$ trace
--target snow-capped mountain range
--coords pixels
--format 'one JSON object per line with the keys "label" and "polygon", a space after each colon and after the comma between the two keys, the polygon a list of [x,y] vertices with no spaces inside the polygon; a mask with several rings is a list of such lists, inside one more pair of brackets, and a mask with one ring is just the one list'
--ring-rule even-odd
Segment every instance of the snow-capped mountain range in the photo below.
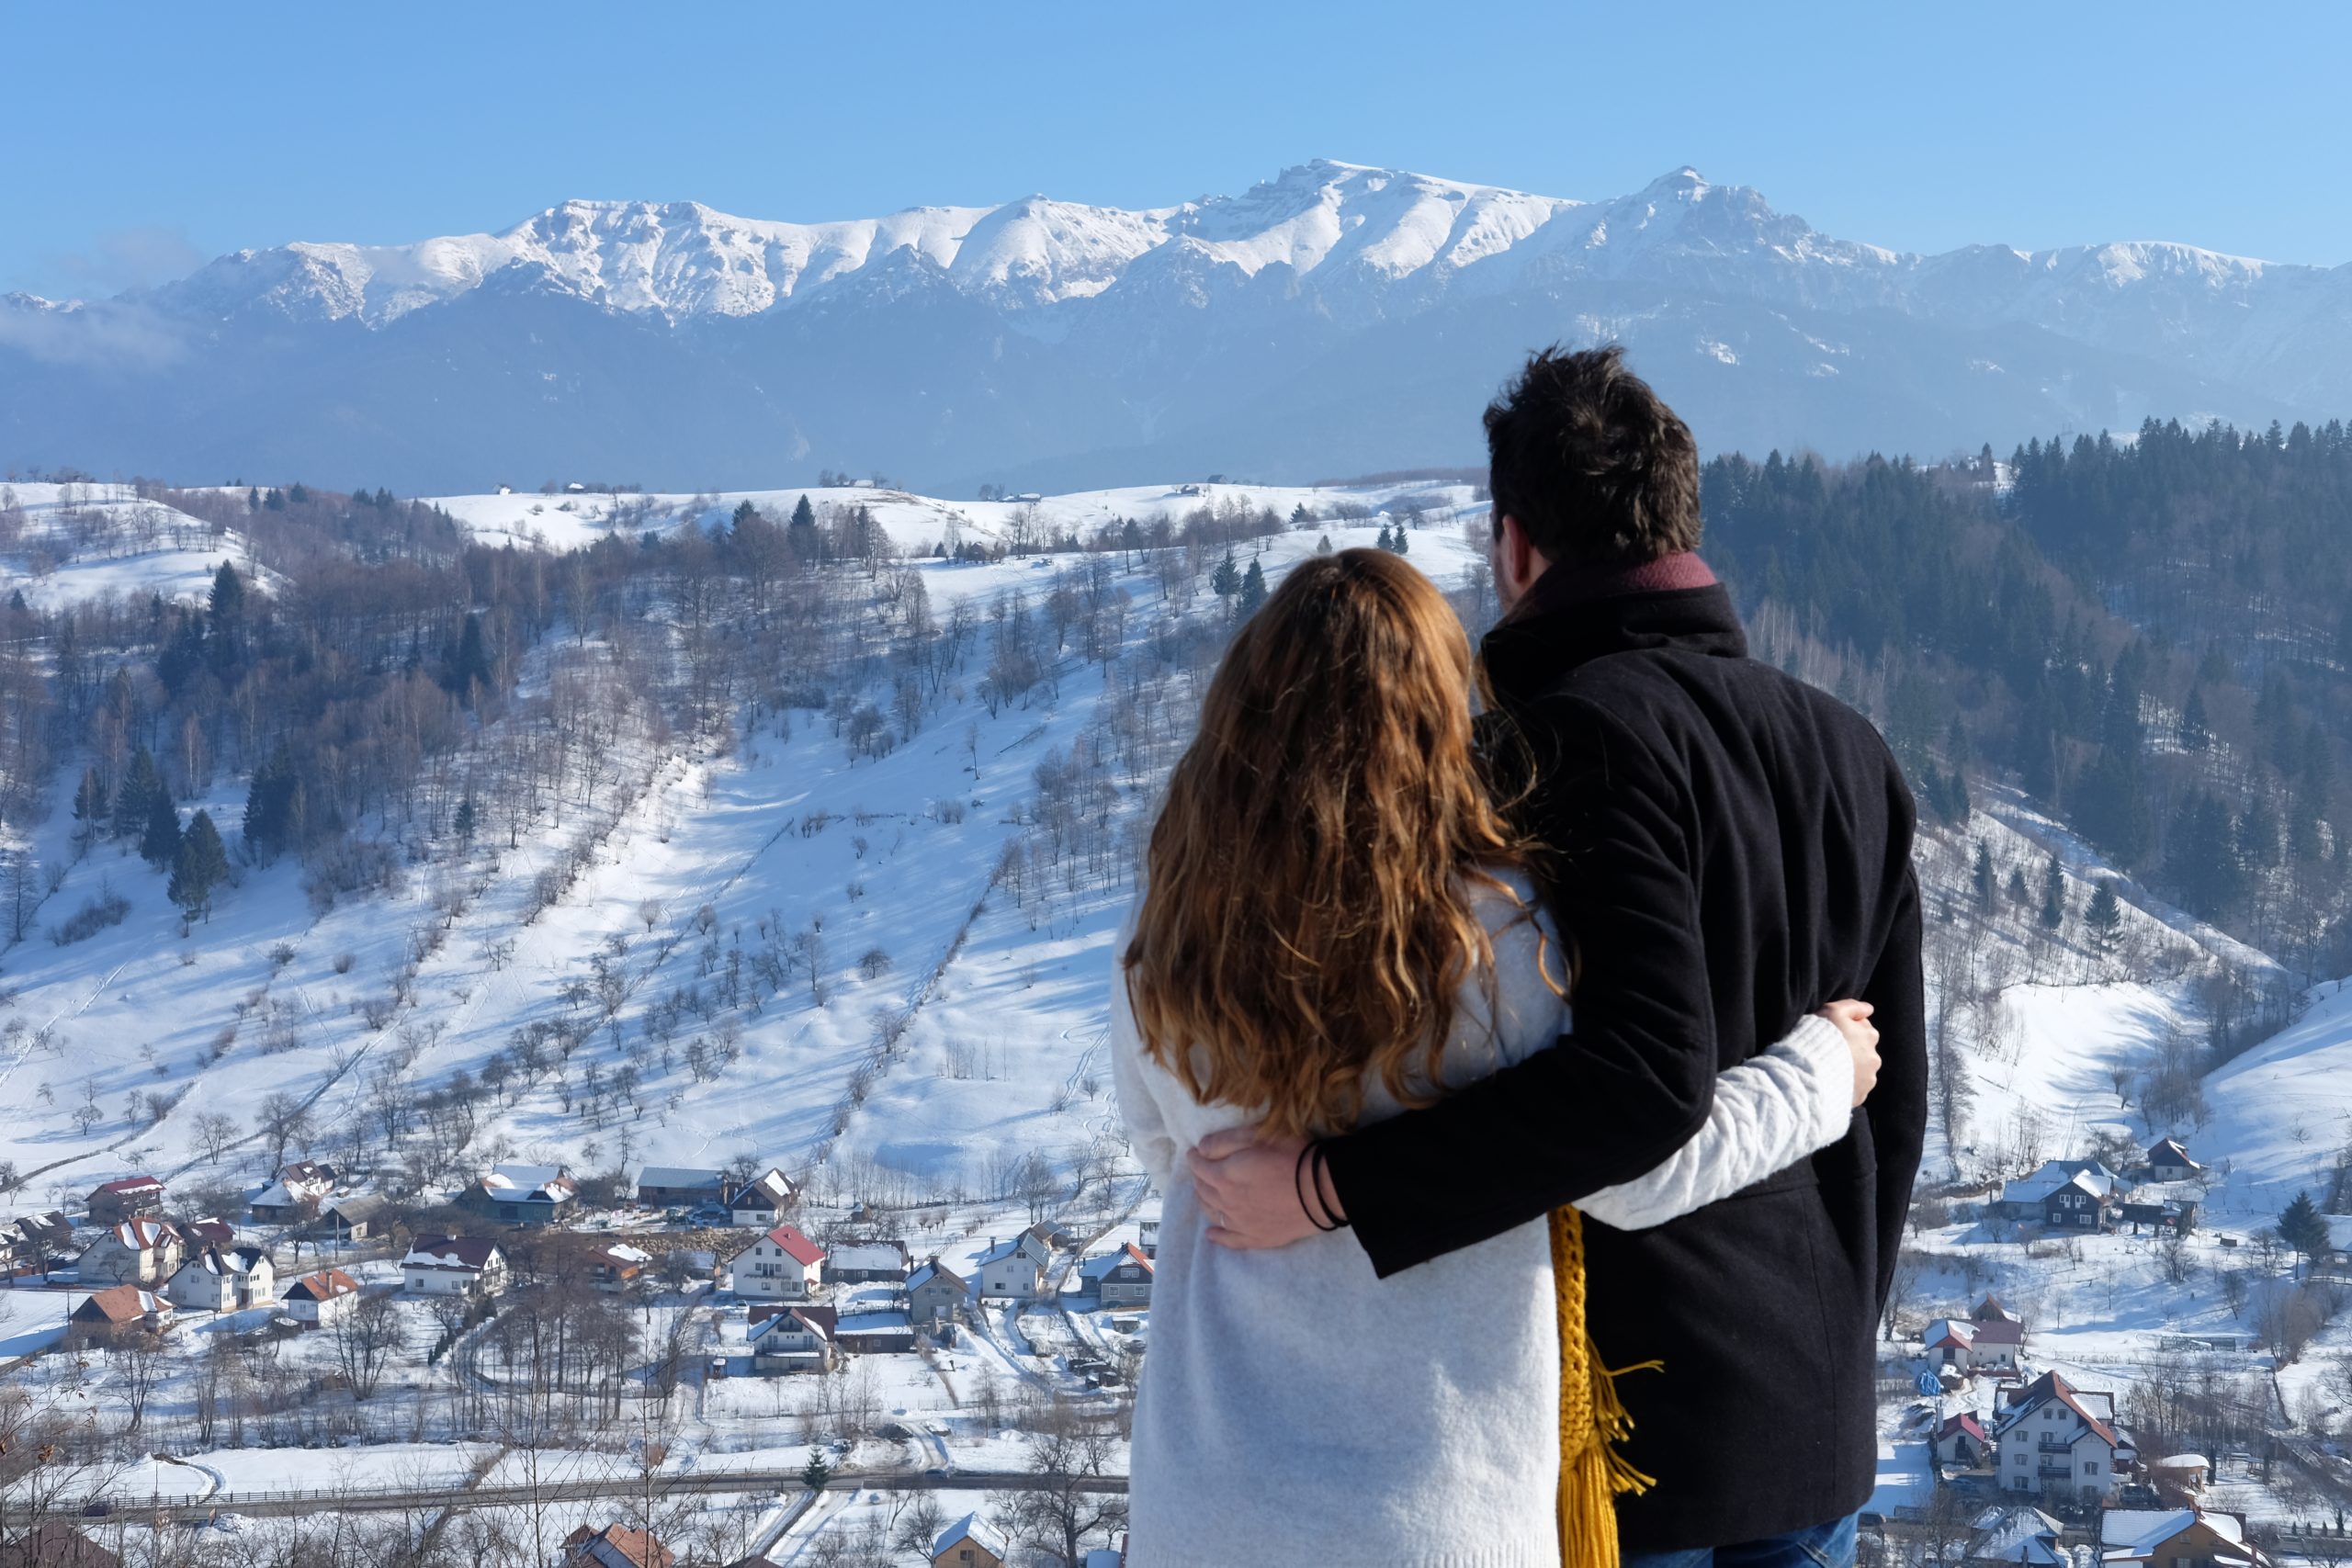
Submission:
{"label": "snow-capped mountain range", "polygon": [[2030,254],[1994,244],[1923,256],[1826,236],[1745,187],[1713,186],[1685,167],[1627,197],[1589,203],[1319,160],[1235,196],[1134,212],[1032,197],[992,208],[921,208],[879,219],[808,224],[736,218],[695,203],[566,202],[506,231],[390,246],[302,243],[230,254],[164,288],[99,302],[0,299],[0,463],[316,477],[427,491],[573,474],[688,487],[835,467],[951,490],[984,479],[1062,487],[1144,471],[1233,471],[1275,479],[1476,459],[1478,407],[1528,345],[1621,339],[1714,449],[1809,446],[1838,456],[1869,447],[1930,455],[2063,429],[2129,428],[2147,414],[2259,422],[2352,413],[2352,269],[2279,265],[2166,243],[2128,243]]}

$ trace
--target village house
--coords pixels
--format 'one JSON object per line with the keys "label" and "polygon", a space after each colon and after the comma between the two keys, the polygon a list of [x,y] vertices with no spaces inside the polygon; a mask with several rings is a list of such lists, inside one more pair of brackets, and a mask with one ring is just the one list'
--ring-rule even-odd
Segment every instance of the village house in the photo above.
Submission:
{"label": "village house", "polygon": [[175,1311],[167,1298],[136,1285],[123,1284],[93,1292],[68,1315],[69,1337],[82,1342],[110,1337],[141,1329],[159,1333],[170,1327]]}
{"label": "village house", "polygon": [[252,1199],[249,1206],[252,1218],[258,1224],[300,1224],[315,1216],[322,1201],[333,1192],[337,1174],[331,1165],[306,1160],[280,1167],[273,1182]]}
{"label": "village house", "polygon": [[751,1307],[748,1334],[753,1355],[753,1371],[763,1376],[798,1371],[830,1371],[838,1364],[837,1315],[833,1308],[815,1305],[774,1304]]}
{"label": "village house", "polygon": [[66,1522],[52,1519],[41,1521],[0,1547],[0,1568],[121,1568],[123,1558],[95,1542]]}
{"label": "village house", "polygon": [[828,1254],[792,1224],[782,1224],[770,1231],[729,1259],[729,1288],[741,1297],[805,1301],[813,1294],[821,1279],[821,1267]]}
{"label": "village house", "polygon": [[640,1172],[637,1188],[637,1201],[650,1207],[695,1206],[721,1203],[728,1193],[725,1175],[718,1169],[694,1168],[646,1167]]}
{"label": "village house", "polygon": [[1965,1318],[1949,1317],[1931,1320],[1922,1333],[1922,1351],[1931,1367],[1968,1374],[1984,1371],[2011,1372],[2018,1371],[2024,1343],[2024,1325],[2020,1316],[2006,1308],[1996,1296],[1988,1294]]}
{"label": "village house", "polygon": [[2199,1180],[2204,1176],[2205,1168],[2194,1160],[2182,1144],[2168,1136],[2154,1145],[2146,1152],[2147,1178],[2151,1182],[2165,1183]]}
{"label": "village house", "polygon": [[835,1340],[841,1350],[847,1354],[910,1354],[915,1349],[914,1332],[908,1313],[892,1308],[846,1312],[836,1321]]}
{"label": "village house", "polygon": [[651,1261],[651,1255],[628,1244],[616,1243],[592,1248],[584,1256],[590,1283],[599,1292],[616,1293],[624,1291],[641,1278],[646,1268]]}
{"label": "village house", "polygon": [[153,1176],[140,1175],[106,1182],[92,1191],[86,1204],[91,1224],[112,1224],[132,1217],[160,1213],[167,1193],[164,1183]]}
{"label": "village house", "polygon": [[179,1309],[227,1313],[272,1304],[276,1299],[274,1265],[268,1254],[255,1246],[227,1247],[208,1247],[193,1254],[171,1278],[165,1293]]}
{"label": "village house", "polygon": [[2095,1159],[2047,1161],[2033,1173],[2004,1183],[1999,1195],[1989,1207],[1991,1217],[2015,1220],[2045,1221],[2049,1198],[2079,1175],[2087,1179],[2084,1188],[2105,1201],[2122,1185],[2120,1175]]}
{"label": "village house", "polygon": [[464,1202],[475,1212],[501,1222],[530,1226],[550,1225],[565,1215],[578,1199],[577,1184],[561,1166],[497,1165],[465,1192]]}
{"label": "village house", "polygon": [[2053,1229],[2104,1230],[2111,1188],[2086,1172],[2078,1172],[2052,1190],[2042,1200],[2041,1217],[2045,1226]]}
{"label": "village house", "polygon": [[1086,1260],[1080,1272],[1102,1307],[1148,1306],[1155,1265],[1133,1244],[1125,1244],[1120,1250]]}
{"label": "village house", "polygon": [[360,1284],[351,1276],[339,1269],[328,1269],[300,1278],[286,1290],[283,1303],[287,1315],[306,1327],[325,1329],[356,1307],[362,1294]]}
{"label": "village house", "polygon": [[2102,1564],[2119,1568],[2256,1568],[2268,1561],[2246,1538],[2244,1521],[2238,1516],[2189,1507],[2162,1509],[2112,1509],[2100,1519]]}
{"label": "village house", "polygon": [[2327,1233],[2327,1246],[2331,1259],[2339,1270],[2352,1262],[2352,1215],[2330,1214],[2324,1216]]}
{"label": "village house", "polygon": [[1995,1427],[1998,1483],[2003,1490],[2047,1495],[2086,1501],[2105,1501],[2118,1485],[2116,1453],[2120,1442],[2113,1427],[2113,1394],[2078,1390],[2057,1373],[2049,1371],[2023,1388],[2009,1390]]}
{"label": "village house", "polygon": [[381,1226],[390,1204],[380,1194],[345,1194],[329,1198],[321,1204],[311,1230],[344,1243],[366,1238]]}
{"label": "village house", "polygon": [[858,1241],[837,1241],[831,1248],[824,1267],[824,1276],[828,1280],[844,1282],[903,1281],[910,1272],[910,1259],[904,1243],[896,1239],[888,1238]]}
{"label": "village house", "polygon": [[187,1255],[187,1242],[179,1228],[167,1220],[143,1215],[122,1220],[110,1226],[83,1253],[79,1266],[81,1282],[87,1284],[135,1284],[161,1289],[179,1269]]}
{"label": "village house", "polygon": [[401,1261],[403,1289],[423,1295],[495,1294],[505,1287],[508,1270],[505,1257],[496,1244],[483,1237],[438,1235],[415,1238]]}
{"label": "village house", "polygon": [[2147,1473],[2160,1503],[2168,1507],[2196,1506],[2204,1495],[2211,1466],[2204,1454],[2182,1453],[2158,1459],[2146,1464]]}
{"label": "village house", "polygon": [[1982,1466],[1991,1450],[1991,1444],[1976,1415],[1968,1411],[1948,1416],[1939,1427],[1933,1439],[1935,1457],[1939,1465],[1973,1470]]}
{"label": "village house", "polygon": [[650,1532],[616,1524],[591,1531],[585,1525],[575,1528],[563,1542],[562,1568],[673,1568],[675,1555]]}
{"label": "village house", "polygon": [[1138,1220],[1138,1247],[1148,1258],[1156,1259],[1160,1226],[1160,1217],[1154,1215]]}
{"label": "village house", "polygon": [[236,1233],[232,1225],[213,1215],[196,1219],[175,1222],[186,1247],[191,1251],[207,1247],[228,1247],[236,1245]]}
{"label": "village house", "polygon": [[51,1211],[46,1213],[18,1215],[0,1226],[0,1274],[13,1276],[49,1273],[52,1260],[61,1257],[72,1235],[72,1225],[62,1212]]}
{"label": "village house", "polygon": [[761,1175],[731,1190],[724,1201],[734,1226],[765,1229],[775,1226],[780,1216],[788,1212],[798,1202],[799,1188],[778,1168],[771,1168]]}
{"label": "village house", "polygon": [[965,1279],[942,1266],[935,1256],[910,1274],[907,1282],[910,1321],[914,1326],[929,1330],[961,1322],[971,1298],[971,1287]]}
{"label": "village house", "polygon": [[935,1540],[931,1554],[932,1568],[1002,1568],[1011,1549],[1003,1536],[976,1513],[968,1513],[949,1525]]}
{"label": "village house", "polygon": [[1973,1520],[1963,1560],[1965,1568],[1993,1568],[1999,1564],[2018,1565],[2021,1568],[2071,1568],[2071,1554],[2059,1544],[2064,1527],[2059,1519],[2030,1505],[1986,1509]]}
{"label": "village house", "polygon": [[1042,1224],[1034,1225],[1009,1242],[993,1243],[978,1260],[978,1293],[982,1299],[1033,1299],[1043,1294],[1045,1273],[1051,1261],[1050,1227]]}

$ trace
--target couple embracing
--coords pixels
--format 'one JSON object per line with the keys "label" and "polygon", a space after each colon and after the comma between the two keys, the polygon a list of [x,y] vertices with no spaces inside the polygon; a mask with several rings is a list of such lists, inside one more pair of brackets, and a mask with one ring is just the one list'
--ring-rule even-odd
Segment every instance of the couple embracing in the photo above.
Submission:
{"label": "couple embracing", "polygon": [[1427,1568],[1647,1567],[1841,1568],[1875,1470],[1873,1340],[1926,1122],[1924,1024],[1910,795],[1866,718],[1749,656],[1729,597],[1701,560],[1697,451],[1690,429],[1611,350],[1537,354],[1488,411],[1495,580],[1506,612],[1476,656],[1438,591],[1396,556],[1355,549],[1300,563],[1237,636],[1210,686],[1196,739],[1173,773],[1112,988],[1116,1086],[1136,1148],[1165,1195],[1148,1354],[1135,1417],[1128,1562],[1136,1568],[1383,1563]]}

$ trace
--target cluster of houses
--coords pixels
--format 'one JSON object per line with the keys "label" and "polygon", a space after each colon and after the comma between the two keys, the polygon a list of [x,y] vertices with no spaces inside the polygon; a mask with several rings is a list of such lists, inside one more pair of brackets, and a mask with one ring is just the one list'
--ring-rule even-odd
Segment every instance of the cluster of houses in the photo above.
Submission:
{"label": "cluster of houses", "polygon": [[[618,1524],[594,1529],[580,1526],[563,1542],[562,1568],[675,1568],[675,1553],[650,1531]],[[927,1550],[930,1568],[1003,1568],[1012,1556],[1012,1544],[997,1527],[976,1513],[968,1513],[946,1524]],[[1081,1568],[1122,1568],[1126,1555],[1124,1545],[1086,1552]],[[747,1557],[728,1564],[725,1568],[778,1568],[766,1557]],[[2194,1568],[2211,1568],[2200,1562]]]}
{"label": "cluster of houses", "polygon": [[2026,1326],[2021,1317],[1990,1293],[1964,1318],[1942,1318],[1929,1324],[1922,1337],[1927,1364],[1947,1393],[1966,1388],[1974,1376],[1994,1379],[1992,1412],[1969,1409],[1948,1415],[1931,1435],[1934,1455],[1940,1471],[1986,1474],[1999,1489],[2087,1502],[2110,1501],[2138,1457],[2116,1427],[2114,1394],[2080,1389],[2054,1371],[2028,1379],[2024,1359]]}
{"label": "cluster of houses", "polygon": [[[2189,1501],[2175,1507],[2108,1509],[2099,1517],[2098,1560],[2103,1568],[2268,1568],[2271,1561],[2249,1540],[2245,1520],[2237,1515],[2208,1510]],[[1989,1508],[1973,1521],[1962,1560],[1965,1568],[2072,1568],[2075,1553],[2062,1541],[2065,1527],[2052,1516],[2029,1505]]]}
{"label": "cluster of houses", "polygon": [[2194,1160],[2181,1143],[2167,1137],[2148,1149],[2144,1164],[2127,1177],[2096,1159],[2050,1160],[2030,1175],[2006,1182],[1988,1210],[1993,1218],[2039,1224],[2049,1232],[2102,1232],[2129,1227],[2133,1234],[2162,1231],[2186,1233],[2194,1227],[2205,1193],[2206,1168]]}

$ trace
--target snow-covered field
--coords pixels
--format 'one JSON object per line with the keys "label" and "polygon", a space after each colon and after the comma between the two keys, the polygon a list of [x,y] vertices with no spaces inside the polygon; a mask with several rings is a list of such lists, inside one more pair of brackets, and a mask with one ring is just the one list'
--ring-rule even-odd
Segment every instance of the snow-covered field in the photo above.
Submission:
{"label": "snow-covered field", "polygon": [[[509,1080],[482,1102],[470,1159],[525,1158],[585,1173],[751,1158],[810,1179],[809,1224],[863,1213],[958,1269],[1035,1217],[1006,1180],[1012,1155],[1039,1154],[1101,1249],[1128,1238],[1149,1202],[1120,1138],[1100,1046],[1124,874],[1014,888],[999,869],[1030,832],[1040,765],[1088,743],[1122,700],[1118,670],[1069,657],[1023,699],[991,705],[972,678],[949,682],[914,732],[882,756],[855,756],[824,713],[800,709],[715,740],[638,738],[583,874],[527,923],[540,874],[572,852],[583,818],[574,810],[482,830],[462,863],[416,866],[398,891],[314,905],[294,861],[250,865],[185,938],[157,872],[111,843],[76,858],[62,809],[27,830],[43,863],[64,867],[40,925],[109,890],[130,901],[127,919],[72,946],[36,934],[0,959],[0,1155],[23,1179],[12,1206],[74,1210],[101,1179],[152,1171],[182,1190],[252,1190],[268,1174],[264,1108],[288,1096],[310,1108],[299,1147],[329,1156],[384,1107],[512,1062],[518,1033],[604,1005],[610,1021],[571,1066]],[[2220,962],[2259,969],[2267,958],[2132,889],[2115,951],[2031,939],[2030,918],[2009,919],[1992,941],[1941,943],[1938,988],[1990,978],[1998,999],[1961,1024],[1970,1102],[1952,1139],[1931,1138],[1928,1178],[1963,1195],[1914,1237],[1926,1260],[1911,1315],[1961,1309],[1988,1288],[2029,1315],[2037,1356],[2120,1393],[2165,1335],[2245,1331],[2220,1284],[2296,1190],[2319,1187],[2352,1130],[2352,998],[2325,987],[2296,1024],[2207,1079],[2202,1121],[2151,1126],[2120,1084],[2202,1024],[2198,980]],[[1026,502],[952,502],[864,488],[808,492],[819,508],[868,504],[938,605],[1036,598],[1066,566],[1061,557],[945,559],[937,551],[1236,504],[1324,519],[1238,547],[1272,578],[1320,546],[1366,546],[1409,505],[1422,515],[1408,558],[1451,587],[1471,575],[1467,487],[1416,484],[1347,490],[1138,486]],[[845,1461],[876,1471],[1017,1472],[1028,1450],[999,1407],[1021,1390],[1098,1400],[1068,1373],[1069,1353],[1114,1351],[1127,1337],[1087,1303],[1021,1313],[992,1305],[952,1351],[857,1359],[876,1414],[910,1435],[865,1438]],[[515,1484],[517,1458],[431,1440],[436,1408],[476,1375],[458,1356],[427,1371],[412,1356],[397,1376],[415,1432],[370,1427],[368,1445],[295,1449],[186,1445],[122,1476],[119,1495],[191,1499],[266,1491]],[[2214,1172],[2186,1278],[2152,1236],[2093,1235],[2052,1246],[1981,1218],[1966,1192],[2109,1134],[2143,1145],[2171,1132]],[[780,1482],[836,1424],[799,1378],[699,1381],[662,1462],[668,1472],[763,1478],[706,1500],[759,1537],[784,1523]],[[200,594],[242,541],[105,487],[15,486],[33,532],[94,508],[116,519],[121,547],[11,578],[40,605],[110,593]],[[695,496],[491,495],[437,499],[476,537],[567,549],[610,532],[719,525],[745,499],[781,521],[799,491]],[[2108,869],[2060,823],[1996,793],[1965,830],[1928,844],[1931,956],[1978,840],[2038,892],[2053,851],[2075,912]],[[827,1494],[791,1527],[775,1560],[809,1561],[815,1538],[884,1524],[904,1497],[864,1489]],[[79,1294],[0,1290],[0,1363],[49,1348]],[[744,1354],[744,1309],[702,1292],[648,1303],[647,1323],[687,1312],[708,1355]],[[196,1317],[174,1337],[175,1367],[150,1419],[187,1419],[197,1364],[225,1324]],[[1112,554],[1131,649],[1152,636],[1163,592],[1144,554]],[[1879,1508],[1920,1505],[1928,1468],[1890,1405]],[[532,1457],[573,1481],[634,1465],[617,1439]],[[720,1006],[720,981],[781,952],[796,955],[784,986]],[[1144,822],[1157,777],[1114,773],[1116,818],[1130,834]],[[2291,1401],[2314,1396],[2339,1327],[2278,1382]],[[323,1336],[277,1351],[288,1376],[332,1372]],[[202,802],[224,824],[240,819],[245,781],[222,777]],[[591,1094],[583,1076],[627,1067],[631,1089]],[[658,1229],[660,1216],[617,1211],[599,1223]],[[990,1499],[943,1490],[949,1517]],[[375,1254],[355,1270],[388,1285],[390,1261]],[[68,1387],[59,1356],[26,1374]],[[414,1348],[434,1336],[420,1306],[406,1332]]]}

